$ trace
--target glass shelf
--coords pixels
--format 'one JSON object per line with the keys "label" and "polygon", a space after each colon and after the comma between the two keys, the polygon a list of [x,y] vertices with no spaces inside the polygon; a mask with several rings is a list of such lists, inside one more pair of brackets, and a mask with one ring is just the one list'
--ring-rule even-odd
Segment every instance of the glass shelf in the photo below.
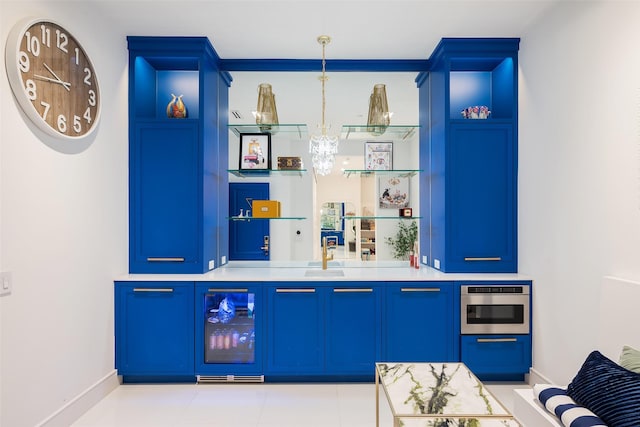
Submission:
{"label": "glass shelf", "polygon": [[233,217],[228,217],[228,220],[235,221],[241,221],[262,220],[304,220],[307,218],[303,217],[247,217],[231,216]]}
{"label": "glass shelf", "polygon": [[352,175],[371,175],[386,174],[397,175],[403,177],[411,177],[424,170],[371,170],[349,169],[345,169],[342,173],[348,177]]}
{"label": "glass shelf", "polygon": [[228,128],[237,136],[244,133],[269,133],[273,134],[277,133],[286,134],[297,134],[298,138],[302,139],[302,138],[307,136],[307,124],[285,124],[271,125],[265,124],[261,125],[253,124],[228,124]]}
{"label": "glass shelf", "polygon": [[343,216],[342,218],[346,220],[356,219],[375,220],[390,220],[394,219],[399,220],[405,220],[420,219],[423,217],[419,216],[406,217],[396,216]]}
{"label": "glass shelf", "polygon": [[360,140],[376,138],[388,138],[404,140],[411,140],[416,135],[417,131],[421,126],[419,125],[392,125],[386,126],[385,132],[381,135],[375,135],[368,131],[369,127],[366,125],[343,125],[340,137],[342,139]]}
{"label": "glass shelf", "polygon": [[307,169],[288,170],[282,169],[269,169],[267,170],[227,170],[227,172],[235,176],[243,178],[256,177],[268,176],[272,174],[281,175],[295,175],[302,176],[307,173]]}

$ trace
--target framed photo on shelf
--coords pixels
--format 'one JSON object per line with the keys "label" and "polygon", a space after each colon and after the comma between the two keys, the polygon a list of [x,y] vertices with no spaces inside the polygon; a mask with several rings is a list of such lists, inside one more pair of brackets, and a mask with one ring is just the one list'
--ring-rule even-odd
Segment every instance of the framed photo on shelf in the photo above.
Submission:
{"label": "framed photo on shelf", "polygon": [[271,170],[271,133],[247,133],[245,134],[240,134],[239,163],[239,169],[247,171],[254,170]]}
{"label": "framed photo on shelf", "polygon": [[393,150],[393,142],[365,142],[364,146],[365,150],[364,156],[365,158],[365,170],[392,170]]}
{"label": "framed photo on shelf", "polygon": [[378,188],[379,196],[379,208],[388,209],[399,209],[408,208],[410,200],[409,191],[409,178],[395,175],[388,175],[379,178]]}

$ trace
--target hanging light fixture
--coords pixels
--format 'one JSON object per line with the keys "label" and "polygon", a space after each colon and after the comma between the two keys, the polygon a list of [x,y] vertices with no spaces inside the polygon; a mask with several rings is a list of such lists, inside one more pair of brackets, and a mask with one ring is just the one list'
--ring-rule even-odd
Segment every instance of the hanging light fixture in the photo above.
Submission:
{"label": "hanging light fixture", "polygon": [[325,120],[325,109],[326,105],[325,94],[325,83],[327,79],[325,68],[326,67],[325,52],[326,45],[331,41],[330,36],[322,35],[317,38],[318,43],[322,44],[322,74],[320,78],[322,85],[322,110],[321,135],[312,135],[310,139],[309,150],[312,156],[312,163],[316,173],[324,176],[330,173],[333,168],[335,161],[335,156],[338,150],[339,137],[327,135]]}
{"label": "hanging light fixture", "polygon": [[271,84],[265,83],[261,83],[258,87],[258,96],[257,109],[255,113],[256,124],[258,124],[261,131],[272,131],[272,125],[277,125],[279,124],[275,100],[275,96],[273,93]]}
{"label": "hanging light fixture", "polygon": [[383,135],[390,123],[390,119],[391,115],[389,111],[386,92],[386,86],[383,84],[375,84],[370,98],[367,125],[367,131],[374,135]]}

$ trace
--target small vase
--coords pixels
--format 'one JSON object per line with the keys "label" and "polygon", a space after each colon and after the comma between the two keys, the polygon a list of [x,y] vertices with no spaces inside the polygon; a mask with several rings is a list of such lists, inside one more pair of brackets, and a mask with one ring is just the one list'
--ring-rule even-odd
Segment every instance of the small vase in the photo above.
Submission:
{"label": "small vase", "polygon": [[187,118],[187,109],[182,99],[183,95],[177,96],[171,93],[172,99],[168,104],[166,111],[167,117],[172,118]]}

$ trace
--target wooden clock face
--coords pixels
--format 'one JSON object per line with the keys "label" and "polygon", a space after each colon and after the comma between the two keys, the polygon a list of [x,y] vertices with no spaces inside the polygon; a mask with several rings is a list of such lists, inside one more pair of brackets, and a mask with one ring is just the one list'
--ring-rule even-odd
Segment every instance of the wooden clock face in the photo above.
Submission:
{"label": "wooden clock face", "polygon": [[47,134],[62,139],[80,139],[86,137],[96,129],[100,113],[100,93],[95,70],[88,56],[79,43],[70,32],[58,24],[47,20],[27,20],[17,24],[9,35],[6,50],[6,67],[10,83],[15,96],[28,117]]}

